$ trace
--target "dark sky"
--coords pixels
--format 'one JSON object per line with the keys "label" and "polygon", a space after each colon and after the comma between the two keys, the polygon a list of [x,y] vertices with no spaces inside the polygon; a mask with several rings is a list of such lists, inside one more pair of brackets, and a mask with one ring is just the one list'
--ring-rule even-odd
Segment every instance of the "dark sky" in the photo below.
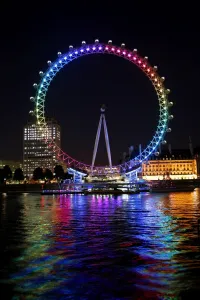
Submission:
{"label": "dark sky", "polygon": [[[199,93],[200,47],[199,42],[200,32],[195,6],[181,6],[181,10],[173,8],[137,6],[133,1],[134,9],[130,14],[128,7],[126,13],[107,14],[99,11],[99,15],[91,13],[84,7],[74,15],[65,3],[58,7],[40,6],[33,2],[29,8],[19,4],[15,6],[2,4],[0,25],[1,29],[1,63],[1,86],[0,129],[1,142],[0,149],[0,159],[22,159],[22,139],[23,127],[27,120],[29,110],[33,109],[33,105],[29,100],[30,96],[34,96],[33,82],[39,82],[39,71],[47,68],[47,60],[56,60],[58,51],[67,52],[69,45],[80,46],[82,40],[92,43],[96,37],[103,42],[113,39],[113,44],[119,45],[124,42],[129,49],[137,48],[139,53],[143,56],[148,56],[151,64],[158,66],[158,73],[166,78],[165,84],[171,91],[169,98],[175,104],[172,111],[175,118],[171,123],[172,133],[166,136],[166,140],[172,144],[172,148],[188,147],[188,136],[191,135],[194,146],[200,144],[200,135],[199,116],[200,112]],[[103,102],[107,107],[106,116],[111,147],[113,162],[117,163],[122,152],[127,150],[128,145],[136,145],[140,143],[144,146],[149,142],[156,128],[158,117],[158,102],[153,88],[150,82],[138,68],[130,63],[120,58],[103,55],[96,55],[81,58],[67,65],[57,76],[52,83],[47,94],[46,111],[49,117],[55,117],[62,126],[62,148],[71,156],[87,163],[91,162],[94,142],[100,114],[100,107]],[[96,163],[107,163],[105,152],[105,147],[102,134]]]}

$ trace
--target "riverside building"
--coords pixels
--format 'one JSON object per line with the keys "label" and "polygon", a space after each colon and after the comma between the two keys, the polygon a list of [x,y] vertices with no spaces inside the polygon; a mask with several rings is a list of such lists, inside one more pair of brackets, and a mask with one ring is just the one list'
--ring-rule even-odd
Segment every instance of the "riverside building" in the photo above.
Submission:
{"label": "riverside building", "polygon": [[[24,126],[23,139],[23,167],[24,175],[30,179],[33,175],[33,171],[38,167],[44,168],[44,169],[48,168],[52,171],[57,163],[57,159],[52,147],[49,148],[47,143],[45,143],[44,138],[44,133],[41,129],[39,125],[34,122],[29,122]],[[53,119],[46,119],[47,126],[47,130],[45,134],[47,138],[47,141],[54,141],[58,147],[60,147],[61,139],[60,125]]]}

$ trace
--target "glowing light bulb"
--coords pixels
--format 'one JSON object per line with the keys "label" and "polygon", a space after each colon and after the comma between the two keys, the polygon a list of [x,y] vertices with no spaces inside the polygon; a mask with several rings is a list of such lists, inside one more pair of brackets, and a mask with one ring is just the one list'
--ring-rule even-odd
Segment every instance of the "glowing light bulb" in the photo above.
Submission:
{"label": "glowing light bulb", "polygon": [[89,51],[91,49],[89,47],[85,50]]}
{"label": "glowing light bulb", "polygon": [[144,69],[146,66],[144,63],[143,65]]}
{"label": "glowing light bulb", "polygon": [[94,50],[96,50],[96,47],[91,48]]}
{"label": "glowing light bulb", "polygon": [[131,57],[131,54],[129,52],[128,57]]}
{"label": "glowing light bulb", "polygon": [[139,60],[138,63],[141,64],[141,60]]}
{"label": "glowing light bulb", "polygon": [[80,52],[84,52],[83,48],[82,50],[81,48]]}
{"label": "glowing light bulb", "polygon": [[112,51],[115,51],[115,48],[111,48]]}
{"label": "glowing light bulb", "polygon": [[118,48],[117,52],[120,53],[121,52]]}
{"label": "glowing light bulb", "polygon": [[126,53],[127,52],[123,51],[123,55],[126,55]]}

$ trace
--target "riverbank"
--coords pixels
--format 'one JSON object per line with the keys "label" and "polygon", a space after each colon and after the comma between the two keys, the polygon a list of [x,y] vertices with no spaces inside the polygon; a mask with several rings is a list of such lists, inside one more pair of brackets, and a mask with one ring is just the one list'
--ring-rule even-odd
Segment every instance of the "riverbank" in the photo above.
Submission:
{"label": "riverbank", "polygon": [[0,193],[37,193],[41,193],[43,189],[47,189],[51,190],[56,189],[54,190],[58,189],[58,185],[54,183],[55,184],[40,184],[37,183],[33,184],[8,184],[0,185]]}
{"label": "riverbank", "polygon": [[[0,193],[41,193],[43,189],[44,190],[58,190],[58,184],[55,183],[51,184],[40,184],[37,183],[33,184],[6,184],[0,185]],[[179,186],[177,187],[184,186],[193,185],[196,189],[196,187],[200,187],[200,179],[197,179],[193,180],[173,180],[172,182],[174,186]],[[157,182],[155,181],[154,181],[155,183]],[[161,181],[156,181],[159,182]]]}

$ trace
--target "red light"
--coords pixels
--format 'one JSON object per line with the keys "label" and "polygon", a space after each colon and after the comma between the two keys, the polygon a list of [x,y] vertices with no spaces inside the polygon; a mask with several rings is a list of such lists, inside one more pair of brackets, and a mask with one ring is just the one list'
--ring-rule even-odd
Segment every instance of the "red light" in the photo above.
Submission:
{"label": "red light", "polygon": [[144,63],[143,65],[144,69],[146,66]]}
{"label": "red light", "polygon": [[154,75],[154,73],[151,73],[152,78]]}
{"label": "red light", "polygon": [[150,69],[147,69],[147,72],[150,72]]}

